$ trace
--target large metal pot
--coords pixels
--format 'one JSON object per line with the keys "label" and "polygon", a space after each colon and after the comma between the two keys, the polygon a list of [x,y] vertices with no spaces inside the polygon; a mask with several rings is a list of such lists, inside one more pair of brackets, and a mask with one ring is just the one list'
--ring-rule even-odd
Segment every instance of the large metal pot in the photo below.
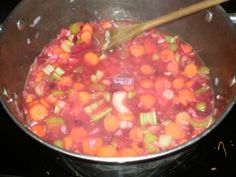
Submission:
{"label": "large metal pot", "polygon": [[101,158],[72,153],[49,144],[31,133],[24,125],[25,120],[21,105],[22,101],[21,92],[30,67],[34,59],[46,43],[55,37],[61,27],[66,26],[77,21],[87,21],[106,18],[111,19],[124,19],[147,20],[196,2],[198,0],[183,0],[179,1],[173,0],[147,0],[84,0],[52,0],[48,1],[42,0],[23,0],[10,15],[3,25],[3,30],[0,40],[0,92],[2,104],[16,124],[25,132],[37,141],[61,153],[66,164],[76,172],[77,170],[89,176],[109,176],[113,175],[126,176],[151,176],[154,170],[160,173],[169,169],[176,165],[178,161],[184,160],[195,146],[196,143],[210,132],[222,121],[234,104],[236,93],[236,89],[235,85],[236,79],[235,75],[236,69],[236,32],[227,15],[220,6],[215,7],[170,23],[160,27],[172,33],[177,34],[183,39],[189,42],[198,52],[205,63],[211,70],[211,78],[215,93],[215,116],[217,120],[211,127],[200,135],[184,144],[170,150],[150,155],[130,158]]}

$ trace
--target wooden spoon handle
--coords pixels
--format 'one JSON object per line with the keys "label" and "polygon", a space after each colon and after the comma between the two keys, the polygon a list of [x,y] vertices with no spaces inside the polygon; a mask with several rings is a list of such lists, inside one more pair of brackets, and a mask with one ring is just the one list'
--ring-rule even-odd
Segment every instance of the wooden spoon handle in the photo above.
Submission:
{"label": "wooden spoon handle", "polygon": [[194,13],[207,8],[229,1],[230,0],[205,0],[200,2],[178,10],[163,16],[144,22],[140,24],[142,26],[142,30],[144,31],[151,28],[155,27],[159,25],[164,24],[169,22],[180,18]]}

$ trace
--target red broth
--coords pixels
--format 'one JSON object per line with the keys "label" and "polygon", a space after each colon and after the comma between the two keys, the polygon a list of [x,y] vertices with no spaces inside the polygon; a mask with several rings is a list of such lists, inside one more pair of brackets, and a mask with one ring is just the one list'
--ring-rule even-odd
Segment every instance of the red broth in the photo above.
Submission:
{"label": "red broth", "polygon": [[150,30],[139,36],[106,53],[102,52],[99,40],[103,36],[106,29],[120,25],[126,25],[130,23],[126,21],[98,21],[88,23],[78,22],[66,29],[62,29],[58,37],[46,45],[31,67],[23,93],[25,110],[28,121],[27,127],[39,137],[52,144],[73,152],[95,156],[110,157],[125,157],[146,155],[169,149],[179,145],[193,138],[210,126],[213,121],[212,115],[213,105],[213,92],[210,81],[208,69],[190,45],[176,36],[154,29]]}

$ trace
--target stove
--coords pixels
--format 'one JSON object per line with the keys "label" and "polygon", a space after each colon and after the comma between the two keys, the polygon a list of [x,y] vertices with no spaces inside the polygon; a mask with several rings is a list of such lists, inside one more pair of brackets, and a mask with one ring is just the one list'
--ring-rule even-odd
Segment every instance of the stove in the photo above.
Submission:
{"label": "stove", "polygon": [[[68,177],[79,176],[84,177],[84,176],[62,165],[61,162],[63,160],[61,155],[37,142],[20,130],[10,118],[2,107],[0,105],[0,176],[7,177],[30,177],[34,176],[47,177]],[[203,139],[195,151],[191,155],[189,159],[174,169],[161,176],[163,177],[183,177],[187,176],[196,177],[236,177],[236,135],[235,131],[236,119],[236,107],[235,105],[226,118],[216,129]],[[10,12],[20,0],[0,0],[0,23],[5,19]],[[224,7],[229,13],[236,12],[236,2],[232,1],[224,4]]]}

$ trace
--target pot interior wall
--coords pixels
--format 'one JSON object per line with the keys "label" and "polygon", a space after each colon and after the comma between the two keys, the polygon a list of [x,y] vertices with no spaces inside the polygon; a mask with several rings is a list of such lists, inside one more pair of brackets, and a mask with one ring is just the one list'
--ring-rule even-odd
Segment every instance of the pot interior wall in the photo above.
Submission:
{"label": "pot interior wall", "polygon": [[[10,16],[4,25],[4,31],[0,40],[1,44],[0,49],[0,74],[1,96],[11,115],[13,115],[23,122],[24,120],[21,107],[21,94],[27,74],[35,56],[39,54],[45,44],[55,37],[59,29],[77,21],[86,21],[109,18],[110,19],[126,19],[145,20],[156,17],[189,4],[196,2],[196,0],[188,1],[165,0],[164,4],[162,0],[149,0],[148,3],[144,0],[84,0],[52,0],[48,1],[42,0],[24,0]],[[236,55],[236,34],[221,8],[215,8],[201,12],[163,26],[161,28],[178,35],[184,40],[189,42],[200,55],[205,63],[211,70],[212,83],[215,89],[216,103],[216,117],[221,117],[229,107],[235,96],[235,86],[231,84],[235,74],[236,68],[236,60],[234,59]],[[213,19],[209,22],[205,21],[206,14],[210,12],[213,14]],[[17,24],[20,21],[22,25],[19,31]]]}

